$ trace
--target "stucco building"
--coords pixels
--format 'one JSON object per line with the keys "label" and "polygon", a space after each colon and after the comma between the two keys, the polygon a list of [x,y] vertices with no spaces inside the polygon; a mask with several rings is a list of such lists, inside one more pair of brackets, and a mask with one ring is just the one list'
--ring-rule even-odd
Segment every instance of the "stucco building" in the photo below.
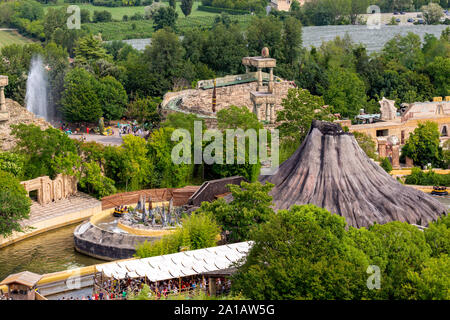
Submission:
{"label": "stucco building", "polygon": [[[271,0],[271,1],[270,5],[275,9],[281,11],[289,11],[291,5],[295,0]],[[304,5],[308,0],[296,0],[297,1],[298,1],[300,5]]]}
{"label": "stucco building", "polygon": [[430,121],[437,123],[441,136],[441,140],[443,141],[449,138],[450,120],[450,95],[444,98],[436,97],[433,102],[417,102],[409,104],[403,104],[399,110],[395,106],[395,101],[384,98],[380,101],[380,114],[370,115],[361,115],[356,117],[365,123],[361,124],[351,125],[349,119],[347,124],[345,124],[345,120],[339,122],[344,125],[348,125],[350,132],[360,132],[369,135],[376,142],[378,151],[380,156],[385,156],[390,154],[392,147],[392,141],[400,147],[404,145],[409,136],[417,127],[419,123]]}

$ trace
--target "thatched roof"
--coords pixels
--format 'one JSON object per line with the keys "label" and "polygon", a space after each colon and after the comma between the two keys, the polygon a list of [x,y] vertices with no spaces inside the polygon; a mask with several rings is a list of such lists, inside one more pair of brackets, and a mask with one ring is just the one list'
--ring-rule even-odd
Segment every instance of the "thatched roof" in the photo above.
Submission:
{"label": "thatched roof", "polygon": [[364,153],[351,133],[344,132],[339,124],[319,121],[313,121],[310,131],[302,144],[290,158],[282,164],[273,176],[261,176],[259,180],[276,184],[271,193],[275,210],[288,209],[295,204],[314,204],[344,217],[349,225],[356,227],[366,227],[375,223],[382,224],[392,221],[401,221],[425,226],[431,221],[435,220],[442,214],[446,213],[446,208],[439,202],[421,191],[403,185],[394,179]]}
{"label": "thatched roof", "polygon": [[24,285],[30,288],[34,287],[38,281],[42,278],[42,275],[41,275],[27,271],[23,271],[25,272],[22,272],[10,275],[1,282],[0,285],[8,285],[13,283],[17,283],[23,285]]}

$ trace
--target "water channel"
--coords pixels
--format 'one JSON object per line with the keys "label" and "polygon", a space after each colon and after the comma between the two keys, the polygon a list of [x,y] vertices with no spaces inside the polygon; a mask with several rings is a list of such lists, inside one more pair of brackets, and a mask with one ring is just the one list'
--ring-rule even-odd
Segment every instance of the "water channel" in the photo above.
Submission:
{"label": "water channel", "polygon": [[[54,272],[76,268],[106,262],[104,261],[86,256],[75,251],[73,239],[73,232],[77,225],[73,225],[54,230],[43,233],[4,248],[0,249],[0,280],[4,279],[8,275],[26,270],[41,274]],[[114,230],[118,231],[117,224],[117,219],[111,216],[100,221],[97,225],[102,228],[109,230]],[[450,196],[435,197],[450,209]]]}

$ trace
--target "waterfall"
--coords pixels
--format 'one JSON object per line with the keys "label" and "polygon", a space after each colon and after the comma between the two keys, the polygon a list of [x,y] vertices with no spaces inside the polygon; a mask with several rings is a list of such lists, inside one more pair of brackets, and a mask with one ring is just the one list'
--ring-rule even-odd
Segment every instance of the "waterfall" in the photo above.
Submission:
{"label": "waterfall", "polygon": [[43,118],[48,121],[53,115],[49,114],[47,93],[48,87],[48,80],[46,71],[44,67],[43,61],[41,56],[37,55],[32,58],[26,86],[26,96],[25,98],[27,110],[33,113],[38,117]]}

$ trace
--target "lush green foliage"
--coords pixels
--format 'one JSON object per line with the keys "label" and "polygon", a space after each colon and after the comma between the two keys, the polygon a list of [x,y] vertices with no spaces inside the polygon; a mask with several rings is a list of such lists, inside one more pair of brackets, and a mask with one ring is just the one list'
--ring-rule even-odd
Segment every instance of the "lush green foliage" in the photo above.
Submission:
{"label": "lush green foliage", "polygon": [[14,230],[19,232],[23,230],[20,224],[20,220],[29,218],[31,201],[22,185],[21,185],[19,180],[10,173],[5,171],[0,170],[0,235],[4,237],[10,236]]}
{"label": "lush green foliage", "polygon": [[183,250],[195,250],[215,246],[217,241],[217,237],[220,232],[220,228],[212,216],[204,213],[193,213],[189,217],[182,219],[182,226],[177,228],[172,234],[166,235],[161,239],[154,242],[145,242],[138,245],[137,244],[135,256],[141,258],[161,255],[179,252]]}
{"label": "lush green foliage", "polygon": [[392,165],[389,159],[389,158],[386,157],[382,159],[381,162],[380,166],[388,173],[390,173],[393,169]]}
{"label": "lush green foliage", "polygon": [[74,175],[80,163],[80,161],[74,141],[61,131],[53,128],[42,130],[38,127],[34,125],[19,124],[12,126],[12,133],[18,141],[15,151],[22,156],[25,160],[23,178],[30,179],[47,175],[53,178],[59,173]]}
{"label": "lush green foliage", "polygon": [[334,215],[323,209],[310,205],[304,206],[293,206],[289,211],[281,210],[275,215],[271,215],[269,222],[263,225],[253,236],[255,243],[250,252],[246,261],[233,278],[233,292],[241,292],[250,299],[356,299],[361,298],[365,287],[366,277],[365,271],[369,263],[362,250],[353,247],[346,234],[344,218]]}
{"label": "lush green foliage", "polygon": [[368,135],[364,133],[358,132],[353,132],[353,134],[359,146],[366,154],[369,158],[375,159],[376,157],[375,151],[376,149],[376,145],[372,138]]}
{"label": "lush green foliage", "polygon": [[258,182],[253,183],[249,183],[242,181],[241,186],[233,185],[227,185],[234,199],[228,204],[224,199],[220,199],[213,202],[203,202],[200,208],[195,212],[200,213],[211,214],[223,228],[224,235],[228,242],[236,242],[248,240],[252,237],[250,234],[253,230],[257,229],[273,215],[273,211],[270,207],[272,204],[272,197],[267,194],[272,189],[273,185],[268,183],[263,185]]}
{"label": "lush green foliage", "polygon": [[437,174],[431,170],[427,171],[423,171],[416,167],[411,170],[412,171],[410,175],[406,176],[405,181],[406,184],[418,185],[437,186],[446,186],[450,187],[450,174]]}
{"label": "lush green foliage", "polygon": [[422,166],[426,166],[429,162],[435,167],[441,167],[442,165],[443,154],[442,149],[440,146],[440,134],[437,123],[429,121],[423,123],[419,123],[417,127],[409,137],[402,149],[402,157],[408,157],[412,159],[415,165]]}
{"label": "lush green foliage", "polygon": [[309,130],[313,119],[320,120],[332,120],[333,118],[329,108],[324,106],[325,104],[322,97],[315,96],[305,89],[289,89],[287,97],[283,99],[282,103],[283,109],[277,112],[277,122],[282,123],[278,126],[281,138],[289,138],[298,141],[303,141]]}

